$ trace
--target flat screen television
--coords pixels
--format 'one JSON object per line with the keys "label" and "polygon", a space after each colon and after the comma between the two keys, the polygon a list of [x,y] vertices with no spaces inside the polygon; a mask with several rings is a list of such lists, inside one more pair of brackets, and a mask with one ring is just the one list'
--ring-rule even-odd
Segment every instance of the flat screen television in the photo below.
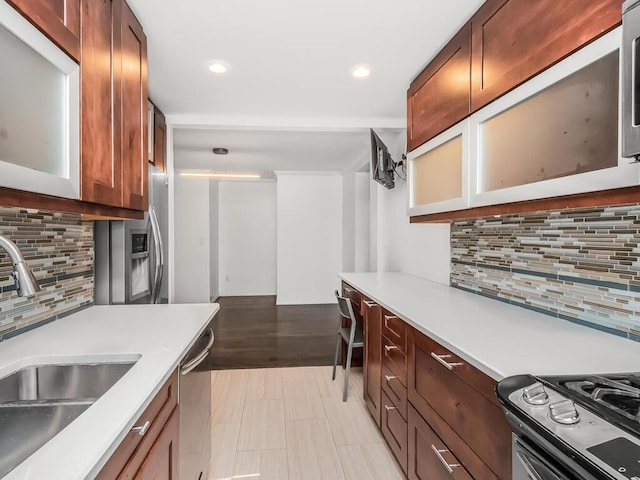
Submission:
{"label": "flat screen television", "polygon": [[388,189],[394,188],[394,162],[388,149],[375,132],[371,128],[371,166],[372,178]]}

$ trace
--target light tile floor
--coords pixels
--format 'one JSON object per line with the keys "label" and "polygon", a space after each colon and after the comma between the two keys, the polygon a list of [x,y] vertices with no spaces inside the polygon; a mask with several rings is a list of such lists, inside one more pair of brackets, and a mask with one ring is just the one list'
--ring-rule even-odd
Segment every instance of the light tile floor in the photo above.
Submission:
{"label": "light tile floor", "polygon": [[391,480],[404,478],[366,409],[362,396],[362,369],[352,369],[348,400],[345,404],[341,400],[344,373],[340,367],[335,381],[331,381],[331,366],[212,371],[212,453],[209,480]]}

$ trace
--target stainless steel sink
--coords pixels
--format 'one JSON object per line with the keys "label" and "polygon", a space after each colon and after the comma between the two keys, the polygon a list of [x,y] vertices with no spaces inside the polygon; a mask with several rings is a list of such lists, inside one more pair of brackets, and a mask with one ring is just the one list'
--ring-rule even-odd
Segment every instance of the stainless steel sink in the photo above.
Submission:
{"label": "stainless steel sink", "polygon": [[4,476],[67,426],[108,390],[133,366],[135,362],[112,363],[48,365],[26,367],[0,379],[0,459],[0,477]]}

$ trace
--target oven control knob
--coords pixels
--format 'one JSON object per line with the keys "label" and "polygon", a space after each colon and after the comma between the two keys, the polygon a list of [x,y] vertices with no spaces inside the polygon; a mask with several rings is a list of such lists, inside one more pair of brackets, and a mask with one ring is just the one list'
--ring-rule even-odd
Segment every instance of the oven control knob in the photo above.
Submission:
{"label": "oven control knob", "polygon": [[542,383],[536,382],[523,390],[523,398],[525,402],[531,405],[543,405],[548,403],[549,399],[548,395]]}
{"label": "oven control knob", "polygon": [[551,419],[557,423],[567,425],[571,425],[579,422],[580,418],[577,410],[573,401],[566,399],[553,404],[549,405],[549,412]]}

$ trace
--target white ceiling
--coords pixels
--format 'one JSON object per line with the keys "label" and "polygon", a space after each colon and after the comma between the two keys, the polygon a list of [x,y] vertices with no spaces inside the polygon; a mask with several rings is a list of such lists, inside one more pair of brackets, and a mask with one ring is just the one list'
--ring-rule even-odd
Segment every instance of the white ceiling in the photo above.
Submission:
{"label": "white ceiling", "polygon": [[[344,165],[364,163],[369,154],[369,127],[406,127],[406,91],[410,82],[481,4],[483,0],[156,0],[128,0],[148,36],[149,85],[150,97],[166,115],[170,124],[183,127],[175,136],[176,168],[198,169],[225,168],[231,171],[258,170],[270,177],[275,170],[344,170]],[[224,76],[213,75],[206,66],[214,59],[228,62],[232,69]],[[351,78],[350,68],[357,64],[369,64],[372,76],[364,81]],[[213,159],[212,146],[225,146],[232,151],[225,159]],[[197,128],[187,131],[192,126],[217,126],[217,130]]]}
{"label": "white ceiling", "polygon": [[[355,171],[368,164],[370,154],[370,130],[352,129],[348,131],[301,131],[234,129],[187,129],[179,128],[174,130],[174,160],[176,169],[225,172],[259,173],[263,179],[274,178],[274,171]],[[401,152],[404,146],[404,132],[400,129],[376,129],[391,151],[395,161],[399,161]],[[211,150],[215,146],[229,148],[229,155],[214,155]]]}

